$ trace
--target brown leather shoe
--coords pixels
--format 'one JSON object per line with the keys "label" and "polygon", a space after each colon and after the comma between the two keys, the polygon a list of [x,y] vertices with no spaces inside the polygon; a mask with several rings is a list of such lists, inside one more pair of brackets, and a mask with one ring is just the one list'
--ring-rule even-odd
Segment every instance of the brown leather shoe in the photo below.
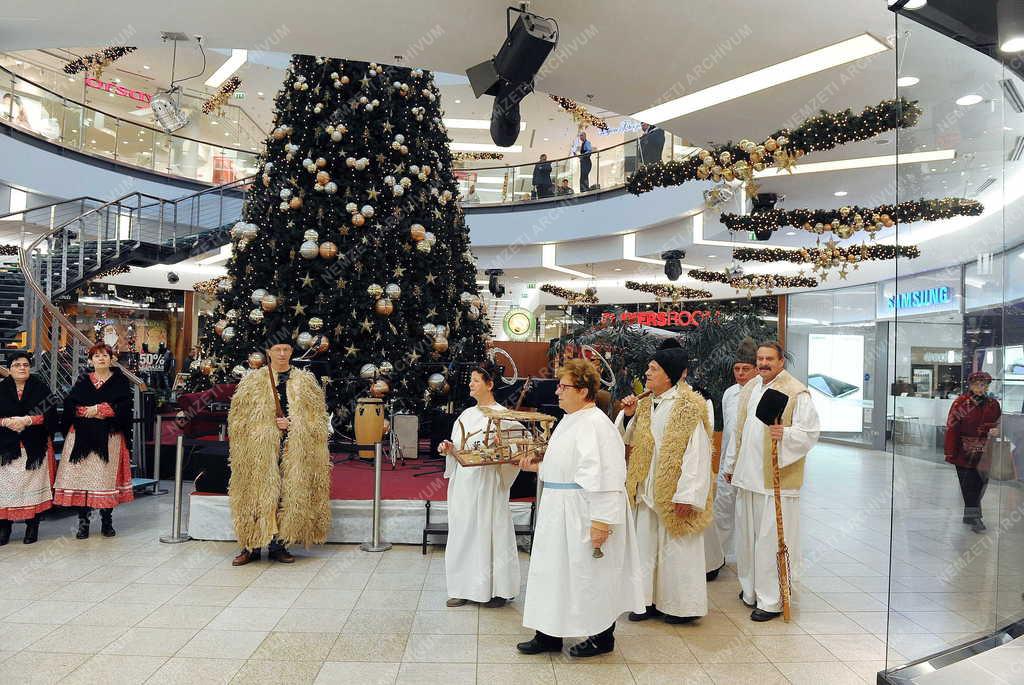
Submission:
{"label": "brown leather shoe", "polygon": [[295,557],[289,553],[286,549],[281,549],[269,552],[268,553],[268,559],[272,561],[276,561],[280,563],[290,564],[295,562]]}
{"label": "brown leather shoe", "polygon": [[260,558],[260,550],[247,550],[243,549],[232,561],[232,566],[242,566],[254,561],[258,561]]}

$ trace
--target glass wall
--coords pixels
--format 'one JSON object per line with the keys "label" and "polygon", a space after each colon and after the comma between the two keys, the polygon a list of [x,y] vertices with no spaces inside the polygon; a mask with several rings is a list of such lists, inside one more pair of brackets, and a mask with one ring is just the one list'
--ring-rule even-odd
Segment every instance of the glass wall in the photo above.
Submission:
{"label": "glass wall", "polygon": [[[1013,94],[1024,88],[1022,78],[996,60],[900,14],[896,18],[898,94],[916,101],[923,113],[917,126],[897,133],[896,201],[955,196],[978,200],[986,206],[983,216],[897,226],[896,244],[917,246],[950,267],[923,280],[901,275],[913,272],[913,261],[897,259],[897,290],[905,294],[956,283],[959,287],[943,294],[942,307],[926,312],[896,305],[888,315],[892,426],[892,512],[884,678],[890,683],[1019,682],[1024,668],[1024,650],[992,671],[981,666],[987,652],[1020,633],[1002,631],[1024,615],[1024,501],[1018,459],[1024,448],[1021,412],[1024,401],[1024,331],[1020,328],[1021,249],[1010,249],[1024,241],[1020,179],[1013,151],[1024,128]],[[988,387],[968,385],[969,375],[985,371],[994,379]],[[921,11],[922,22],[935,17],[934,8]],[[908,163],[922,152],[929,161]]]}

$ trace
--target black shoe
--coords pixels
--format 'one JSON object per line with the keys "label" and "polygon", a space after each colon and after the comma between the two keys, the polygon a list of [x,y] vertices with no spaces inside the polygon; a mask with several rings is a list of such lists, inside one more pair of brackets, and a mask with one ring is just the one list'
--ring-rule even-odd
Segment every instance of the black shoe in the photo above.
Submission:
{"label": "black shoe", "polygon": [[782,612],[770,612],[755,608],[750,617],[753,622],[764,622],[769,621],[780,616]]}
{"label": "black shoe", "polygon": [[38,541],[38,536],[39,526],[40,520],[38,515],[26,522],[26,529],[23,541],[24,544],[32,544]]}
{"label": "black shoe", "polygon": [[507,604],[508,600],[505,598],[496,596],[487,602],[480,605],[481,607],[486,608],[499,608],[503,607]]}
{"label": "black shoe", "polygon": [[517,650],[521,653],[530,655],[548,652],[560,652],[562,649],[562,639],[549,636],[537,633],[531,640],[517,644]]}
{"label": "black shoe", "polygon": [[8,545],[12,529],[12,521],[8,520],[2,520],[0,523],[0,546]]}
{"label": "black shoe", "polygon": [[112,525],[112,509],[100,509],[101,521],[101,534],[105,537],[112,537],[117,534]]}
{"label": "black shoe", "polygon": [[88,539],[90,532],[90,527],[91,509],[85,507],[84,510],[79,512],[78,517],[78,527],[75,538],[79,539]]}
{"label": "black shoe", "polygon": [[584,658],[596,656],[607,653],[612,652],[614,648],[614,640],[598,642],[591,638],[572,646],[569,650],[569,656],[577,658]]}
{"label": "black shoe", "polygon": [[642,621],[663,615],[654,605],[648,605],[644,613],[640,614],[641,613],[630,612],[628,616],[628,620],[634,622]]}
{"label": "black shoe", "polygon": [[749,608],[755,608],[757,604],[753,603],[748,603],[744,598],[744,594],[742,590],[739,594],[739,598],[743,604]]}
{"label": "black shoe", "polygon": [[975,519],[972,523],[971,528],[972,532],[977,533],[983,533],[987,529],[984,523],[980,517]]}
{"label": "black shoe", "polygon": [[669,615],[665,615],[664,621],[668,624],[688,624],[696,621],[702,617],[696,616],[690,616],[684,617]]}

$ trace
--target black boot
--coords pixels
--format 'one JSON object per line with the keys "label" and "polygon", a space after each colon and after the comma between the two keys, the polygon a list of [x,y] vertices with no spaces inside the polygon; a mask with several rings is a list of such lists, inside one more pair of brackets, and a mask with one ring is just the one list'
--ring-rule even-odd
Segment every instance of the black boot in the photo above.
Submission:
{"label": "black boot", "polygon": [[117,534],[112,525],[112,509],[106,508],[108,509],[100,509],[101,521],[101,532],[104,537],[112,537]]}
{"label": "black boot", "polygon": [[560,652],[562,649],[562,638],[551,636],[536,630],[534,637],[529,641],[518,643],[517,648],[520,653],[532,655],[547,652]]}
{"label": "black boot", "polygon": [[12,521],[8,520],[0,520],[0,546],[8,544],[12,528]]}
{"label": "black boot", "polygon": [[76,539],[88,539],[90,530],[91,508],[87,507],[80,507],[78,515],[78,529],[76,533]]}
{"label": "black boot", "polygon": [[584,658],[596,656],[607,653],[612,652],[614,648],[614,636],[615,622],[609,628],[596,635],[590,636],[585,640],[573,646],[569,650],[569,655],[576,658]]}
{"label": "black boot", "polygon": [[23,541],[24,544],[34,544],[38,539],[38,534],[40,521],[40,517],[38,514],[34,517],[26,521],[26,529]]}

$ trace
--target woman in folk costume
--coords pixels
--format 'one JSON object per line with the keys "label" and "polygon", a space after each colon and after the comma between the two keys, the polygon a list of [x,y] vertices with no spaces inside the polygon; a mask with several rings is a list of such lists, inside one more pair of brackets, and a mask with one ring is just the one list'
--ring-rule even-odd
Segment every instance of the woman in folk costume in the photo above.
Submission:
{"label": "woman in folk costume", "polygon": [[240,566],[260,558],[260,547],[268,545],[268,558],[283,563],[293,563],[296,559],[285,549],[288,543],[307,545],[324,543],[331,525],[329,494],[331,461],[328,446],[329,424],[327,419],[325,393],[311,373],[291,366],[292,344],[281,334],[268,345],[269,365],[247,374],[239,384],[231,401],[228,419],[230,476],[228,492],[235,534],[243,550],[233,560],[233,565]]}
{"label": "woman in folk costume", "polygon": [[982,519],[981,501],[988,483],[988,470],[980,467],[984,451],[990,437],[998,437],[1001,409],[999,401],[987,392],[993,378],[986,371],[972,372],[968,377],[968,392],[956,398],[950,408],[947,419],[947,428],[944,444],[945,461],[955,466],[964,503],[963,523],[971,526],[974,532],[981,533],[987,529]]}
{"label": "woman in folk costume", "polygon": [[101,532],[104,537],[113,537],[116,533],[112,525],[112,511],[114,507],[133,500],[131,464],[127,441],[133,423],[133,390],[131,382],[120,369],[112,366],[114,355],[111,347],[101,342],[88,350],[88,358],[93,371],[80,377],[65,400],[62,421],[65,440],[56,477],[54,501],[56,505],[79,508],[78,540],[88,538],[92,508],[99,508],[101,513]]}
{"label": "woman in folk costume", "polygon": [[52,436],[58,427],[56,400],[45,383],[31,374],[31,358],[27,352],[17,352],[9,361],[10,376],[0,381],[0,546],[8,544],[14,521],[25,521],[26,529],[23,542],[27,544],[37,542],[40,514],[52,507],[52,488],[54,475],[56,471]]}
{"label": "woman in folk costume", "polygon": [[518,651],[527,654],[561,650],[564,636],[590,635],[568,651],[571,657],[589,657],[613,651],[615,621],[625,611],[643,611],[642,575],[632,517],[625,491],[626,467],[623,443],[610,419],[594,405],[601,378],[593,364],[583,359],[572,359],[559,369],[557,394],[560,406],[566,413],[551,435],[542,463],[534,456],[524,456],[520,467],[537,472],[544,485],[538,513],[522,624],[537,631],[533,639],[517,644]]}
{"label": "woman in folk costume", "polygon": [[489,361],[472,370],[469,385],[470,395],[478,404],[462,412],[452,429],[452,440],[442,442],[437,451],[447,456],[444,477],[448,479],[448,535],[445,553],[445,565],[449,607],[461,606],[472,600],[490,608],[501,607],[518,593],[520,582],[519,559],[509,501],[509,490],[519,471],[516,465],[462,467],[454,456],[460,449],[473,449],[494,441],[494,433],[486,434],[488,422],[480,408],[504,411],[504,407],[496,402],[493,395],[494,379],[498,372]]}
{"label": "woman in folk costume", "polygon": [[688,362],[685,352],[677,347],[657,350],[646,372],[646,386],[652,395],[639,401],[633,396],[622,399],[623,409],[615,422],[631,447],[625,490],[635,510],[638,543],[643,572],[646,611],[629,614],[630,621],[640,621],[662,615],[668,623],[688,623],[706,615],[708,610],[704,542],[704,531],[713,521],[709,402],[686,385]]}

